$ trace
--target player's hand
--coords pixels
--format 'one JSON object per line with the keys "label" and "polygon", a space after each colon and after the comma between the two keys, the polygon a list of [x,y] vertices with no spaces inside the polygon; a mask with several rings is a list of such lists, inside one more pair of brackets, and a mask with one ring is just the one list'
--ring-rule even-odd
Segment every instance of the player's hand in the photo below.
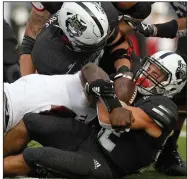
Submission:
{"label": "player's hand", "polygon": [[142,34],[146,37],[155,37],[157,34],[157,29],[155,25],[149,24],[148,25],[141,22],[127,15],[124,15],[123,17],[126,23],[136,31],[140,32]]}
{"label": "player's hand", "polygon": [[134,118],[131,111],[128,110],[124,108],[120,107],[118,108],[112,109],[114,110],[110,113],[109,117],[111,124],[112,128],[117,132],[126,131],[124,130],[130,128],[135,119]]}
{"label": "player's hand", "polygon": [[114,97],[115,93],[114,88],[113,81],[105,81],[101,79],[99,79],[95,81],[89,84],[90,83],[86,83],[85,88],[85,92],[86,90],[87,95],[91,95],[97,97]]}

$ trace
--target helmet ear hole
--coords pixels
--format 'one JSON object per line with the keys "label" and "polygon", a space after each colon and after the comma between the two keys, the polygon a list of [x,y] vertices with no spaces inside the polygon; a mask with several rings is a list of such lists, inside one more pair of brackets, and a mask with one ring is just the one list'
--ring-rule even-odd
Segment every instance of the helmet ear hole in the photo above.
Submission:
{"label": "helmet ear hole", "polygon": [[177,72],[176,73],[176,78],[179,79],[177,80],[182,79],[182,81],[185,81],[187,77],[186,78],[186,73],[184,73],[180,71],[179,71]]}
{"label": "helmet ear hole", "polygon": [[176,78],[179,79],[181,78],[181,76],[180,72],[176,72]]}
{"label": "helmet ear hole", "polygon": [[176,90],[176,88],[173,88],[169,90],[171,91],[171,92]]}

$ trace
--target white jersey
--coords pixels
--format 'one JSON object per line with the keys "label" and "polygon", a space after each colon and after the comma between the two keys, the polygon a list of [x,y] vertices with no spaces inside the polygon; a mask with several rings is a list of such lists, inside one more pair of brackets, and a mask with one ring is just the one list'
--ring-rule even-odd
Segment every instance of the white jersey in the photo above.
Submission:
{"label": "white jersey", "polygon": [[53,75],[51,76],[35,74],[25,76],[19,79],[15,82],[10,84],[8,83],[4,83],[4,91],[6,95],[8,103],[9,119],[8,125],[6,131],[7,131],[14,127],[23,117],[27,113],[33,112],[38,113],[44,111],[50,110],[52,106],[64,106],[75,112],[77,115],[76,119],[85,120],[85,123],[89,123],[92,119],[96,117],[96,110],[89,107],[89,104],[82,87],[79,75],[79,73],[72,75]]}

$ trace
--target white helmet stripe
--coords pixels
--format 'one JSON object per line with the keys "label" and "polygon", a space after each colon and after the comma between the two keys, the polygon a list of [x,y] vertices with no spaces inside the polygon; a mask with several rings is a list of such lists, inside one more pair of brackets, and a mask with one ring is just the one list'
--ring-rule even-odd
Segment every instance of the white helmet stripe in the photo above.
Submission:
{"label": "white helmet stripe", "polygon": [[97,25],[101,34],[101,38],[104,34],[104,31],[101,24],[100,23],[97,18],[93,13],[86,5],[81,2],[75,2],[79,5],[90,15]]}

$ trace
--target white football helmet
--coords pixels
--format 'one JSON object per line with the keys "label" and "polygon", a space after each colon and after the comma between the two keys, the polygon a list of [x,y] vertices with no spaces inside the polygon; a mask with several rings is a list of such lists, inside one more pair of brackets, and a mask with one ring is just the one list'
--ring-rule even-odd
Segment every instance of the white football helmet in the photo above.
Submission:
{"label": "white football helmet", "polygon": [[[173,52],[167,51],[161,51],[154,54],[150,57],[145,57],[141,64],[141,66],[137,71],[134,77],[135,80],[138,86],[138,90],[141,94],[146,95],[155,95],[160,94],[168,97],[171,98],[182,90],[186,83],[187,77],[187,67],[185,62],[181,56]],[[156,78],[151,76],[148,72],[148,70],[151,66],[152,64],[160,70],[161,74],[160,76]],[[153,86],[148,86],[149,82],[152,82]],[[162,78],[161,82],[157,80],[162,77]]]}
{"label": "white football helmet", "polygon": [[105,45],[106,44],[109,32],[109,23],[106,14],[100,4],[101,3],[93,2],[64,2],[59,12],[58,19],[59,27],[61,28],[68,39],[69,43],[70,41],[69,47],[75,51],[91,52],[101,50]]}

